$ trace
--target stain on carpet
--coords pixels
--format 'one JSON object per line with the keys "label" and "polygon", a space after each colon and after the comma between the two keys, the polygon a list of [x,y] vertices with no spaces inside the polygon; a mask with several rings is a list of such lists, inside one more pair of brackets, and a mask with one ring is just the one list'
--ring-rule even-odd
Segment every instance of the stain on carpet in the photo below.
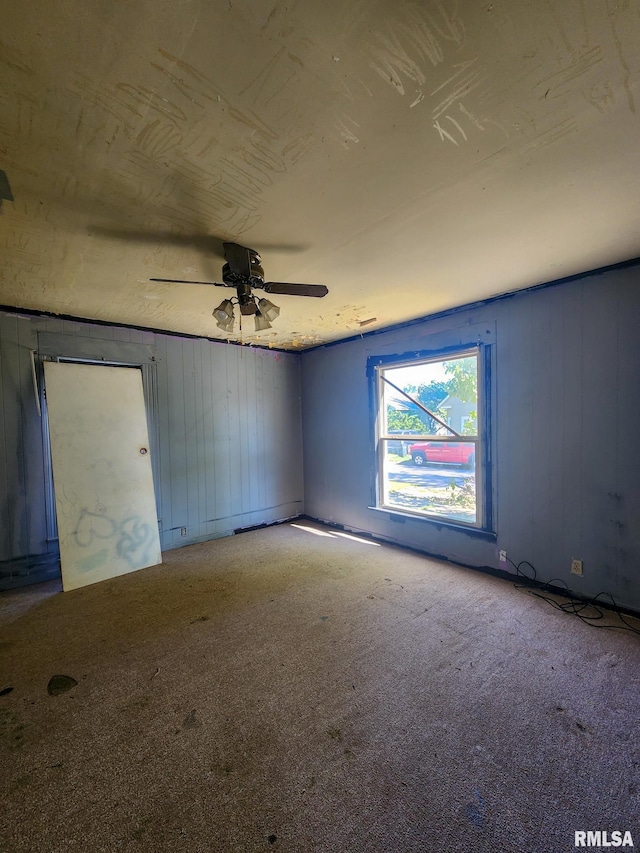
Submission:
{"label": "stain on carpet", "polygon": [[74,688],[78,683],[75,679],[69,676],[57,674],[51,677],[47,686],[47,691],[50,696],[56,696],[67,692]]}
{"label": "stain on carpet", "polygon": [[465,814],[469,821],[477,827],[481,829],[484,828],[484,813],[486,809],[486,804],[478,789],[474,789],[475,800],[465,806]]}
{"label": "stain on carpet", "polygon": [[9,750],[16,750],[21,748],[24,744],[24,725],[17,714],[7,709],[2,709],[0,712],[0,742],[5,743]]}
{"label": "stain on carpet", "polygon": [[183,729],[191,729],[196,727],[199,725],[199,721],[196,718],[196,711],[194,708],[185,718],[183,725]]}

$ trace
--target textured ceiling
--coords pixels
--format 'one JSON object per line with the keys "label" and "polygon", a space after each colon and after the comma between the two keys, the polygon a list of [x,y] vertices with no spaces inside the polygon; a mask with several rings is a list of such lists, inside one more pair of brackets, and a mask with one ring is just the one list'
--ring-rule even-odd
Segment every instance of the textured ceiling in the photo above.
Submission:
{"label": "textured ceiling", "polygon": [[237,341],[240,331],[228,334],[217,329],[210,312],[231,291],[206,286],[152,283],[151,276],[221,281],[220,240],[233,240],[260,251],[268,280],[321,283],[330,287],[326,298],[272,297],[282,310],[272,329],[255,334],[251,317],[244,325],[241,340],[296,350],[640,255],[640,2],[636,0],[442,0],[378,0],[217,0],[131,0],[127,2],[6,0],[0,37],[0,168],[7,173],[15,201],[5,201],[0,222],[0,304]]}

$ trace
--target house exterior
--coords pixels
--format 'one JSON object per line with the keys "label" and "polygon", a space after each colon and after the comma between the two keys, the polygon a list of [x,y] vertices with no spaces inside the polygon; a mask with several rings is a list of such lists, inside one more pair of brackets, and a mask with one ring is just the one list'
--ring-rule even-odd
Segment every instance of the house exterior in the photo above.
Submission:
{"label": "house exterior", "polygon": [[439,406],[439,410],[445,413],[445,419],[447,424],[456,432],[460,434],[464,434],[466,429],[472,422],[474,425],[477,418],[476,414],[477,406],[477,402],[466,402],[455,396],[448,395]]}

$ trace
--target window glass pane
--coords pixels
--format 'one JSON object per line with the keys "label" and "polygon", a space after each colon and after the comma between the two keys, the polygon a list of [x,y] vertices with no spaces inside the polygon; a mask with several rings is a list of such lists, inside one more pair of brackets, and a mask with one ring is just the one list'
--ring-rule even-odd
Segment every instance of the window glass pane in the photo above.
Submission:
{"label": "window glass pane", "polygon": [[480,526],[483,510],[480,489],[482,478],[478,412],[481,404],[478,397],[478,374],[479,350],[473,348],[438,358],[378,367],[380,404],[378,411],[379,468],[378,473],[380,506],[451,522]]}
{"label": "window glass pane", "polygon": [[380,369],[383,425],[380,434],[452,436],[449,426],[458,434],[476,436],[478,420],[477,358],[474,354],[389,368]]}
{"label": "window glass pane", "polygon": [[382,440],[382,495],[383,505],[407,512],[426,514],[447,520],[473,524],[477,524],[476,495],[476,442],[412,441]]}

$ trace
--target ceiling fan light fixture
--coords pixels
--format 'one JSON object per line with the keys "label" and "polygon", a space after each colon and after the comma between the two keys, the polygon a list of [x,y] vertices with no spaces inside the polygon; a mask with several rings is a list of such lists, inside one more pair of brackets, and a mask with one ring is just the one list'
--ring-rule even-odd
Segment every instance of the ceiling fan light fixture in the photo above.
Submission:
{"label": "ceiling fan light fixture", "polygon": [[261,313],[257,312],[254,319],[255,325],[255,330],[260,331],[271,328],[271,324],[268,318]]}
{"label": "ceiling fan light fixture", "polygon": [[269,321],[273,321],[279,316],[280,308],[265,298],[261,298],[257,302],[259,313]]}
{"label": "ceiling fan light fixture", "polygon": [[233,305],[230,299],[225,299],[220,304],[213,312],[213,316],[216,320],[217,326],[228,332],[233,331],[234,319]]}

